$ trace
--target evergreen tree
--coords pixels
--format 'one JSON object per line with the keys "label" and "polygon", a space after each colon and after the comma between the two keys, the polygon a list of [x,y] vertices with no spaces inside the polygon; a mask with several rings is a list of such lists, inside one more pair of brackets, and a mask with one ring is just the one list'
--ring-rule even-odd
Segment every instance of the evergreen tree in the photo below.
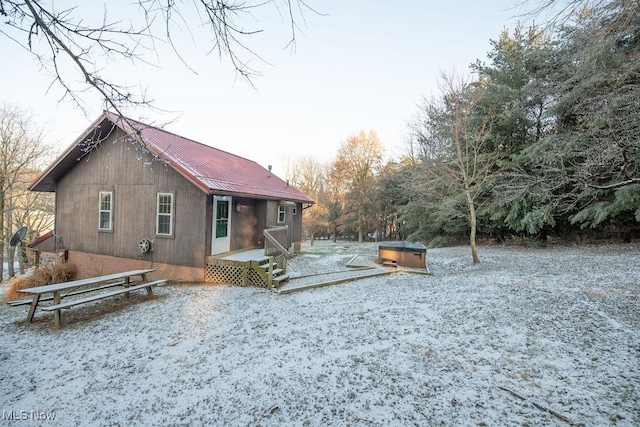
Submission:
{"label": "evergreen tree", "polygon": [[479,83],[484,89],[484,110],[493,116],[489,148],[499,158],[489,188],[482,201],[480,214],[486,227],[484,231],[498,237],[515,233],[538,234],[547,227],[554,226],[556,213],[552,202],[554,192],[544,179],[539,176],[541,155],[534,147],[553,130],[552,120],[547,113],[547,108],[554,103],[554,96],[550,90],[555,62],[552,39],[537,27],[532,27],[525,31],[522,26],[517,26],[511,34],[505,30],[497,41],[492,42],[493,49],[489,53],[490,64],[484,64],[478,61],[472,68],[479,76]]}
{"label": "evergreen tree", "polygon": [[578,24],[564,29],[559,54],[564,60],[560,96],[554,111],[558,117],[559,129],[565,140],[565,162],[573,172],[576,184],[571,193],[575,196],[575,207],[570,216],[571,223],[581,227],[599,227],[611,224],[622,233],[637,227],[640,214],[640,118],[638,111],[640,101],[640,9],[630,8],[628,1],[613,1],[584,15]]}

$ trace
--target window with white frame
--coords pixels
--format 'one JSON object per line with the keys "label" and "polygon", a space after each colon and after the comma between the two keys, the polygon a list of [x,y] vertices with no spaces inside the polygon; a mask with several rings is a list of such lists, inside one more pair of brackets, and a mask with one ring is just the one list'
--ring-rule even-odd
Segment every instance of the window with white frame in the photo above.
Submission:
{"label": "window with white frame", "polygon": [[286,217],[286,206],[278,206],[278,218],[277,222],[280,223],[285,223]]}
{"label": "window with white frame", "polygon": [[157,193],[157,209],[156,232],[157,235],[166,236],[173,236],[174,198],[174,193]]}
{"label": "window with white frame", "polygon": [[112,231],[113,227],[113,192],[109,191],[99,191],[99,230],[104,231]]}

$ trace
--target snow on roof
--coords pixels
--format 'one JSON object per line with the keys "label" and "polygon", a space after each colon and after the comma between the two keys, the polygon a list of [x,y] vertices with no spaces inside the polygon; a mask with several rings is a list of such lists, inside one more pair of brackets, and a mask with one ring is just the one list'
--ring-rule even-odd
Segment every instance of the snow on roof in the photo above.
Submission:
{"label": "snow on roof", "polygon": [[128,133],[139,135],[145,146],[153,153],[205,192],[227,194],[268,199],[289,200],[307,203],[314,203],[311,199],[299,190],[253,161],[175,134],[154,126],[149,125],[105,111],[56,161],[32,184],[31,189],[37,191],[55,191],[55,183],[70,170],[83,155],[87,139],[97,139],[104,136],[105,128],[103,124],[107,121],[117,126]]}

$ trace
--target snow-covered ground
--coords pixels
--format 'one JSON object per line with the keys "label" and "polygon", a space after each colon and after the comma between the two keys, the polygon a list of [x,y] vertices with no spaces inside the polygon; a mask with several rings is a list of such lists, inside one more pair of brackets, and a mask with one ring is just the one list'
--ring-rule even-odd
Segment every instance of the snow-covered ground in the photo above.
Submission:
{"label": "snow-covered ground", "polygon": [[[433,275],[404,274],[373,278],[283,296],[256,288],[196,285],[170,286],[156,290],[159,297],[148,301],[142,296],[74,308],[63,314],[64,328],[55,332],[51,315],[40,311],[34,324],[25,325],[27,307],[0,307],[0,408],[4,415],[34,419],[54,412],[56,421],[34,423],[59,426],[98,425],[527,425],[640,425],[640,244],[537,249],[480,247],[481,265],[472,266],[468,248],[429,249],[427,258]],[[289,272],[300,275],[320,269],[339,270],[356,254],[375,254],[375,245],[319,243],[290,261]]]}

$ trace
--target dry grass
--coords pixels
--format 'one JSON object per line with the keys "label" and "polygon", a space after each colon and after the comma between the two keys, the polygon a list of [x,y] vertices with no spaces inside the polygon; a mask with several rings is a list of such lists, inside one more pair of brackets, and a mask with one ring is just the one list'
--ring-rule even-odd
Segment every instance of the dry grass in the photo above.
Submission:
{"label": "dry grass", "polygon": [[7,290],[4,297],[5,301],[11,301],[25,296],[17,292],[18,290],[23,289],[50,284],[60,283],[70,281],[76,273],[76,268],[73,264],[67,263],[58,263],[51,265],[47,265],[36,268],[33,272],[31,276],[25,276],[12,279],[8,286]]}
{"label": "dry grass", "polygon": [[27,288],[28,286],[29,277],[23,276],[21,277],[13,278],[10,282],[5,293],[4,298],[5,301],[9,301],[17,299],[25,296],[20,294],[19,295],[18,290]]}

